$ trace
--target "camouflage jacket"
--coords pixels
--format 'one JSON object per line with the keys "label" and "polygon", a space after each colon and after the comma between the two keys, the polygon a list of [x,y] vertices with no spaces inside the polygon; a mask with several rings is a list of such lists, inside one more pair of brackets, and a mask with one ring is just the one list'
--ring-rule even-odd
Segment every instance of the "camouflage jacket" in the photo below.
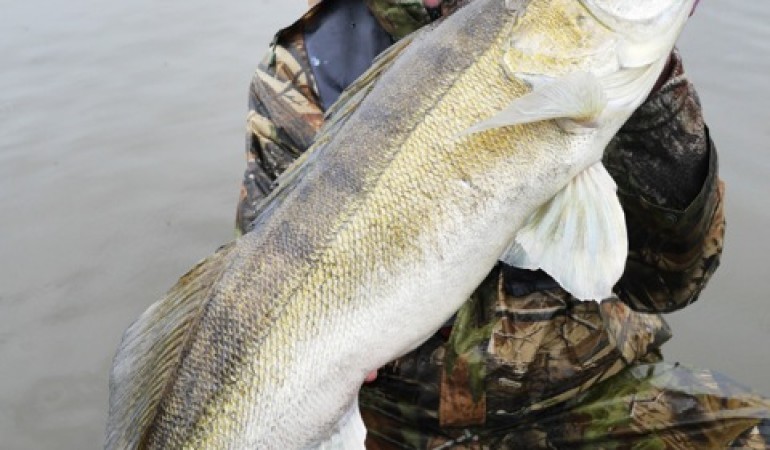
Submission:
{"label": "camouflage jacket", "polygon": [[[459,312],[453,325],[410,354],[382,369],[377,384],[363,392],[362,400],[373,405],[386,396],[399,405],[409,403],[445,427],[492,424],[560,404],[593,385],[612,376],[633,363],[658,360],[658,349],[671,335],[659,313],[674,311],[694,302],[719,263],[724,233],[723,187],[717,176],[717,155],[704,124],[697,95],[685,75],[677,52],[673,53],[670,77],[637,111],[609,145],[604,163],[617,182],[627,221],[630,248],[626,269],[615,290],[616,299],[600,304],[577,302],[543,273],[498,266]],[[292,25],[278,32],[255,74],[250,88],[250,107],[247,120],[247,164],[237,214],[237,227],[240,232],[248,232],[256,204],[268,193],[275,178],[310,145],[324,118],[303,40],[303,27],[324,5],[323,1]],[[396,40],[431,20],[419,0],[366,0],[371,10],[384,29]],[[456,2],[444,2],[443,14],[451,12]]]}

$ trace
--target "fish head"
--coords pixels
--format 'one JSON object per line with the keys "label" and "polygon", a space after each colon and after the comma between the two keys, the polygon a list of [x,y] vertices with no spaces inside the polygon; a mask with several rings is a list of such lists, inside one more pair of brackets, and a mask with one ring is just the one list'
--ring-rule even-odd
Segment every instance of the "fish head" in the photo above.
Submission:
{"label": "fish head", "polygon": [[[571,114],[561,118],[552,116],[534,117],[556,119],[568,133],[593,133],[598,138],[593,141],[606,144],[633,112],[648,96],[665,67],[675,43],[694,6],[694,0],[503,0],[515,19],[510,27],[502,65],[509,77],[518,85],[537,93],[540,86],[555,85],[553,92],[579,92],[580,96],[568,100],[560,99],[557,103],[580,102],[584,105],[566,109]],[[597,161],[604,146],[598,145],[596,154],[588,155],[586,161]],[[562,107],[555,109],[557,115]]]}
{"label": "fish head", "polygon": [[696,1],[694,0],[505,0],[508,7],[516,13],[516,20],[511,32],[509,47],[505,57],[505,68],[512,74],[543,74],[555,77],[578,71],[588,72],[600,77],[610,76],[624,70],[637,69],[650,67],[652,72],[661,71]]}

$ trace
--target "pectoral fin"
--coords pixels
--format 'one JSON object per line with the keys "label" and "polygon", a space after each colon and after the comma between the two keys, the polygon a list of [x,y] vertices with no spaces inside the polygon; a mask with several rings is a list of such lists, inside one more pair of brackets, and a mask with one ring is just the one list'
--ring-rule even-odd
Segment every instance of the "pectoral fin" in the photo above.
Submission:
{"label": "pectoral fin", "polygon": [[501,260],[513,266],[529,269],[542,269],[555,279],[566,290],[577,298],[601,300],[610,296],[614,285],[623,273],[628,247],[624,215],[616,193],[616,185],[601,163],[597,163],[578,175],[560,192],[531,216]]}
{"label": "pectoral fin", "polygon": [[[554,78],[522,74],[517,76],[530,83],[533,88],[531,92],[513,101],[509,106],[490,118],[474,125],[460,133],[460,137],[496,128],[553,119],[569,119],[570,123],[591,127],[593,123],[605,109],[607,102],[601,83],[594,75],[584,72],[574,72],[559,78]],[[569,125],[563,128],[573,131],[576,127]]]}

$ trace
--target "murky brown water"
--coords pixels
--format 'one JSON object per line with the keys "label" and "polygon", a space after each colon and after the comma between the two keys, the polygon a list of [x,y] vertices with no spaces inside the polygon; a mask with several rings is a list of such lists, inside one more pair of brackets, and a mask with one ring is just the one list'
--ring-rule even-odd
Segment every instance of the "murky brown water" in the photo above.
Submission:
{"label": "murky brown water", "polygon": [[[136,0],[117,4],[90,0],[19,2],[0,0],[0,212],[0,447],[11,449],[83,449],[101,447],[107,400],[107,376],[113,353],[125,327],[195,262],[231,237],[237,187],[242,170],[243,126],[248,80],[273,31],[304,10],[305,1],[236,1],[226,2]],[[770,273],[763,261],[770,252],[768,207],[770,162],[770,124],[768,78],[770,71],[770,3],[751,0],[733,0],[729,3],[705,1],[680,44],[692,76],[699,86],[706,112],[722,157],[722,173],[729,186],[729,235],[722,268],[700,302],[670,318],[676,337],[667,347],[667,358],[724,372],[770,395],[770,309],[764,299]]]}

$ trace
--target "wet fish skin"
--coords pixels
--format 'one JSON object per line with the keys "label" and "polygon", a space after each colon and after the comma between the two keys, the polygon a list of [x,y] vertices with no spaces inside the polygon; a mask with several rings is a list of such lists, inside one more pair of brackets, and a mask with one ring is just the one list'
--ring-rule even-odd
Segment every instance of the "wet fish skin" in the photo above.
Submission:
{"label": "wet fish skin", "polygon": [[[580,174],[599,162],[605,145],[651,88],[674,41],[634,52],[635,38],[656,31],[655,20],[636,21],[620,30],[617,15],[639,16],[638,0],[475,0],[433,30],[422,32],[386,68],[364,100],[334,117],[300,167],[286,177],[264,207],[254,231],[228,245],[195,268],[127,330],[113,366],[107,448],[311,448],[322,444],[335,430],[357,429],[356,394],[365,374],[420,344],[460,307],[535,212]],[[592,73],[601,81],[607,95],[601,111],[588,107],[585,114],[467,133],[543,84],[574,72]],[[660,11],[665,4],[687,9],[693,0],[650,0],[645,4]],[[613,76],[624,58],[635,66],[624,69],[630,81]],[[672,13],[671,24],[682,22]]]}

